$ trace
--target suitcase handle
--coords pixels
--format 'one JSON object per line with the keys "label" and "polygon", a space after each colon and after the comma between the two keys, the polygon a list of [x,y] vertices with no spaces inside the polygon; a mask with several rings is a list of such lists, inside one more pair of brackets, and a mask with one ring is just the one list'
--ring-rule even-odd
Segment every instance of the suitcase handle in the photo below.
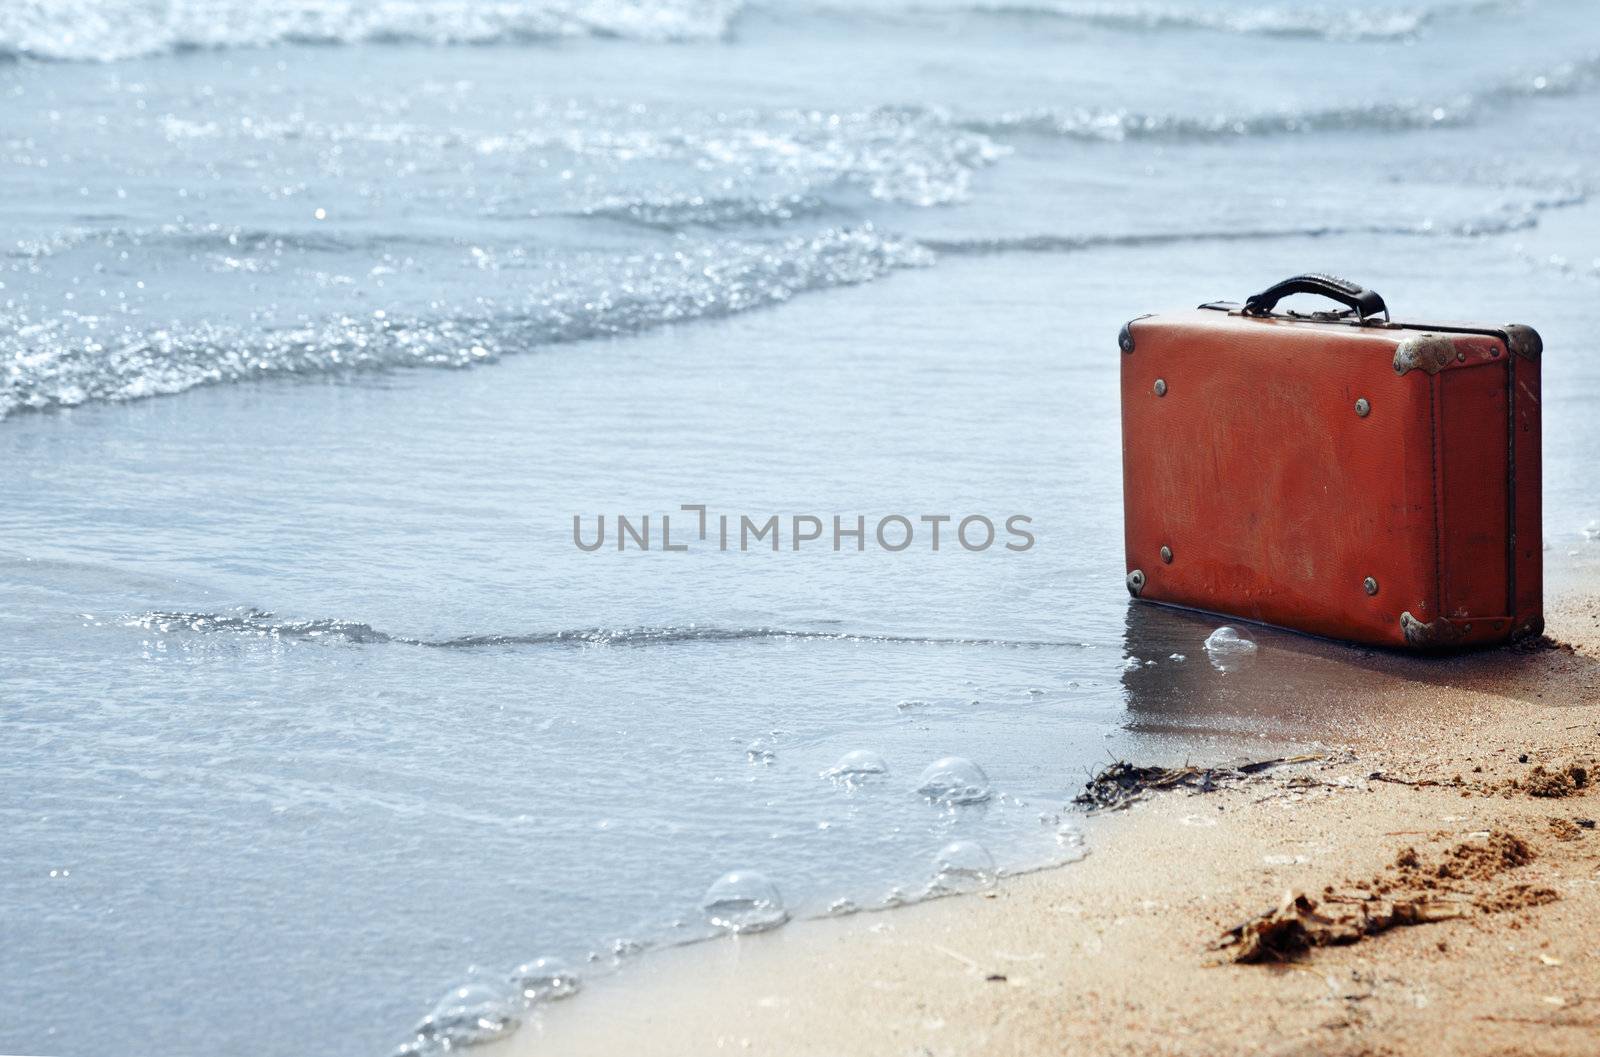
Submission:
{"label": "suitcase handle", "polygon": [[1243,309],[1245,314],[1264,316],[1270,314],[1280,299],[1291,294],[1304,293],[1321,295],[1344,304],[1362,321],[1381,312],[1387,322],[1389,313],[1383,298],[1376,292],[1344,279],[1320,273],[1307,273],[1284,280],[1248,298]]}

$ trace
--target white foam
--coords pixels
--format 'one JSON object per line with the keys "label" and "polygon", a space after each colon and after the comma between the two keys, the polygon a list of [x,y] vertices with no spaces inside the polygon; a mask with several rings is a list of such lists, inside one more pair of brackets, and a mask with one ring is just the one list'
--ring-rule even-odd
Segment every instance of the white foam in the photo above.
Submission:
{"label": "white foam", "polygon": [[8,0],[0,9],[0,53],[50,60],[108,62],[184,50],[263,47],[291,42],[340,45],[405,42],[438,45],[480,45],[594,35],[660,42],[721,39],[741,6],[734,0],[497,0],[493,3],[474,3],[469,0],[287,0],[265,3],[248,0],[208,0],[204,3],[151,3],[146,0]]}

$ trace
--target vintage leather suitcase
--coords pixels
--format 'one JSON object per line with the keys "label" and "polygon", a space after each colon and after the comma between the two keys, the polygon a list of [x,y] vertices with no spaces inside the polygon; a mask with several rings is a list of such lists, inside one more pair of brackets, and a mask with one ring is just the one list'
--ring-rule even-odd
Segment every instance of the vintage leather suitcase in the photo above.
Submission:
{"label": "vintage leather suitcase", "polygon": [[[1123,327],[1120,337],[1127,586],[1136,599],[1208,611],[1331,637],[1412,649],[1492,644],[1540,634],[1543,630],[1539,335],[1528,327],[1393,322],[1377,293],[1329,275],[1303,275],[1284,281],[1244,302],[1204,304],[1195,310],[1140,317]],[[1347,308],[1303,314],[1276,310],[1280,298],[1297,293],[1322,294]]]}

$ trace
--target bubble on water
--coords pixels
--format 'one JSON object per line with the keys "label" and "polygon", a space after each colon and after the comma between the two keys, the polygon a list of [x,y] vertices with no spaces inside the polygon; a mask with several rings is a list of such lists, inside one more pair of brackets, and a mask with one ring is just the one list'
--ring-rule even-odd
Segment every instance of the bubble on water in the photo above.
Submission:
{"label": "bubble on water", "polygon": [[972,891],[990,887],[995,883],[998,873],[993,857],[983,845],[971,840],[957,840],[948,844],[938,852],[934,859],[935,873],[933,887],[935,891],[948,893]]}
{"label": "bubble on water", "polygon": [[842,916],[858,912],[860,908],[857,903],[848,898],[841,897],[830,904],[828,910],[829,914]]}
{"label": "bubble on water", "polygon": [[1123,663],[1123,670],[1130,671],[1141,667],[1141,660],[1136,656],[1128,656]]}
{"label": "bubble on water", "polygon": [[1056,827],[1055,838],[1059,851],[1050,861],[1054,864],[1062,865],[1081,861],[1088,856],[1089,852],[1082,832],[1074,822],[1064,820]]}
{"label": "bubble on water", "polygon": [[1205,641],[1204,646],[1212,666],[1222,672],[1234,671],[1244,666],[1256,652],[1257,646],[1254,641],[1231,626],[1218,627]]}
{"label": "bubble on water", "polygon": [[509,1036],[520,1024],[517,999],[510,987],[474,980],[453,988],[440,1000],[434,1010],[416,1024],[413,1040],[400,1047],[396,1054],[429,1054],[488,1043]]}
{"label": "bubble on water", "polygon": [[1600,520],[1589,521],[1583,530],[1584,537],[1589,541],[1593,542],[1600,539]]}
{"label": "bubble on water", "polygon": [[647,944],[642,941],[628,937],[620,937],[613,940],[610,945],[610,949],[613,960],[619,961],[626,958],[635,956],[647,950]]}
{"label": "bubble on water", "polygon": [[990,798],[990,783],[987,775],[978,765],[962,757],[950,756],[935,761],[923,771],[918,782],[917,793],[934,801],[950,804],[970,804],[984,801]]}
{"label": "bubble on water", "polygon": [[896,708],[901,711],[911,711],[923,709],[929,706],[929,702],[922,699],[904,699],[896,703]]}
{"label": "bubble on water", "polygon": [[564,960],[556,957],[541,957],[517,967],[510,976],[513,987],[529,1002],[561,999],[576,994],[581,988],[581,978]]}
{"label": "bubble on water", "polygon": [[771,765],[777,758],[776,748],[772,741],[763,738],[759,738],[749,743],[746,749],[746,755],[749,762],[765,765]]}
{"label": "bubble on water", "polygon": [[754,870],[735,870],[724,874],[706,891],[701,904],[706,917],[713,925],[736,934],[758,932],[777,927],[789,919],[779,889],[763,874]]}
{"label": "bubble on water", "polygon": [[870,750],[854,750],[843,755],[834,766],[823,772],[823,777],[849,784],[858,784],[872,777],[887,774],[888,768],[885,760],[881,755]]}
{"label": "bubble on water", "polygon": [[1186,660],[1186,655],[1182,653],[1172,653],[1169,659],[1176,662],[1182,662]]}

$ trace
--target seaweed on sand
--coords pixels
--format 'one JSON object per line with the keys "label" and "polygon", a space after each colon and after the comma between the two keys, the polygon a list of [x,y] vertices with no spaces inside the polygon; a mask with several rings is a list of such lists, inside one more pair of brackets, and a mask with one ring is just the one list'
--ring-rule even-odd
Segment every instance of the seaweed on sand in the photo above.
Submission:
{"label": "seaweed on sand", "polygon": [[1234,767],[1213,767],[1201,768],[1188,765],[1178,767],[1136,766],[1124,761],[1113,762],[1089,779],[1083,792],[1074,798],[1073,804],[1093,810],[1111,810],[1124,808],[1154,792],[1181,789],[1194,793],[1211,793],[1228,784],[1241,782],[1280,766],[1316,761],[1325,758],[1319,753],[1251,762]]}

